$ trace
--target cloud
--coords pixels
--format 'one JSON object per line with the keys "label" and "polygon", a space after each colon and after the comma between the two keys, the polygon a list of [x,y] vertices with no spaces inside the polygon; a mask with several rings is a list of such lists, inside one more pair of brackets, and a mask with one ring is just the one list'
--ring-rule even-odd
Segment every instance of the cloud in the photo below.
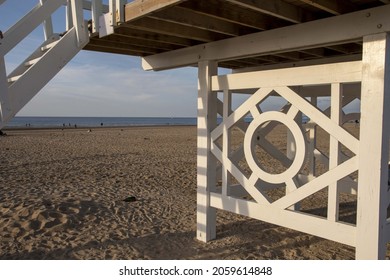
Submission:
{"label": "cloud", "polygon": [[141,69],[137,59],[120,56],[111,56],[109,64],[105,55],[101,60],[99,53],[89,54],[85,56],[81,55],[68,65],[21,111],[19,115],[40,115],[47,116],[55,113],[55,115],[80,116],[196,116],[196,111],[197,80],[196,69],[183,68],[179,70],[162,72],[146,72]]}

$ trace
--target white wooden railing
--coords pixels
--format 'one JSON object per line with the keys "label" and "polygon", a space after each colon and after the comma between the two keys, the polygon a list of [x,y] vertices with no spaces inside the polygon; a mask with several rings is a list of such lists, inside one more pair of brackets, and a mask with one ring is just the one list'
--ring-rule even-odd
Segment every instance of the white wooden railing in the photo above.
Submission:
{"label": "white wooden railing", "polygon": [[[113,33],[115,27],[124,21],[124,10],[127,0],[110,0],[107,5],[101,0],[37,0],[37,5],[9,29],[0,33],[0,129],[22,109],[40,89],[50,81],[89,41],[90,36],[96,36],[103,37]],[[43,27],[43,44],[10,73],[7,74],[5,56],[36,29],[41,23]],[[58,33],[54,33],[53,21],[57,22],[58,18],[53,19],[53,14],[62,7],[65,7],[65,29]],[[85,11],[90,11],[90,18],[87,17]],[[0,0],[0,5],[6,1]]]}

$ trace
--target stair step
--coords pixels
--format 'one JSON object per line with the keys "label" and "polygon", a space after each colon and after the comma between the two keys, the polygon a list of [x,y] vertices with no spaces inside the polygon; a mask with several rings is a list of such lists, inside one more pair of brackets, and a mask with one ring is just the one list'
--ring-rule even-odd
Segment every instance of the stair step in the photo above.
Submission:
{"label": "stair step", "polygon": [[15,77],[8,78],[8,82],[11,83],[13,83],[17,81],[22,75],[17,75],[19,76],[13,76]]}
{"label": "stair step", "polygon": [[41,59],[41,57],[37,57],[39,58],[36,58],[26,62],[25,63],[24,65],[27,67],[34,65],[35,63]]}
{"label": "stair step", "polygon": [[42,47],[41,48],[42,51],[46,51],[53,47],[54,46],[58,43],[58,39],[57,41],[55,41],[46,45]]}

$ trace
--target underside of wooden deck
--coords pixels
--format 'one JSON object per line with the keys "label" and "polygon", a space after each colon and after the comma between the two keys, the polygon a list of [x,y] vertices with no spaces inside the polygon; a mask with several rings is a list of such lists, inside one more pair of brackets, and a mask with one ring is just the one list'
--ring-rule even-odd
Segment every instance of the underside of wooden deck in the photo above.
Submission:
{"label": "underside of wooden deck", "polygon": [[[250,0],[209,0],[205,1],[193,0],[162,0],[144,1],[136,0],[127,4],[125,10],[125,20],[114,28],[114,33],[101,39],[96,33],[84,49],[89,50],[138,56],[143,57],[189,47],[227,39],[271,30],[350,13],[384,5],[390,3],[388,0],[349,0],[339,1],[319,0],[315,1],[301,0],[270,1]],[[318,47],[312,47],[291,51],[280,51],[276,49],[272,52],[261,55],[220,61],[218,66],[234,69],[248,67],[305,61],[319,59],[355,55],[356,59],[360,59],[362,51],[362,38]],[[333,32],[338,32],[337,27]]]}

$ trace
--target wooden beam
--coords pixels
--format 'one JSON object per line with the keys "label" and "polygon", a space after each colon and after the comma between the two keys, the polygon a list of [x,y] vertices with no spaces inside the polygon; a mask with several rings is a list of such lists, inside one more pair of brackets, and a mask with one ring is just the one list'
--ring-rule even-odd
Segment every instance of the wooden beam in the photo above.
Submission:
{"label": "wooden beam", "polygon": [[192,45],[201,43],[199,41],[167,35],[154,32],[150,32],[133,28],[131,28],[125,24],[122,24],[120,27],[115,29],[115,34],[123,35],[138,38],[140,38],[154,42],[160,42],[167,43],[184,47],[192,46]]}
{"label": "wooden beam", "polygon": [[[342,125],[342,121],[343,113],[342,108],[343,88],[342,84],[338,83],[333,83],[331,86],[331,103],[330,112],[331,120],[338,125]],[[327,219],[331,221],[337,222],[339,219],[339,206],[340,202],[339,189],[339,182],[337,181],[328,186],[328,200]],[[329,170],[336,168],[340,164],[341,160],[341,148],[340,144],[336,138],[332,135],[330,135],[329,154]]]}
{"label": "wooden beam", "polygon": [[345,54],[352,54],[361,53],[362,51],[362,46],[356,43],[354,43],[352,44],[337,45],[331,46],[326,47],[331,50],[339,52]]}
{"label": "wooden beam", "polygon": [[179,4],[187,0],[150,0],[146,1],[142,0],[135,0],[125,6],[125,22],[126,22],[141,18],[153,12],[156,12],[174,5],[175,5]]}
{"label": "wooden beam", "polygon": [[197,13],[185,8],[179,7],[171,7],[170,9],[164,10],[157,13],[154,13],[148,17],[154,18],[181,24],[187,26],[194,27],[224,34],[231,36],[236,36],[248,34],[254,32],[256,29],[246,27],[239,25],[203,14]]}
{"label": "wooden beam", "polygon": [[193,11],[220,19],[237,24],[253,28],[260,30],[265,30],[278,27],[285,26],[287,25],[287,22],[282,20],[277,19],[267,16],[268,15],[259,16],[258,12],[253,11],[246,9],[240,9],[239,7],[225,3],[221,6],[219,2],[214,0],[207,1],[191,1],[185,2],[180,5],[181,7],[189,9]]}
{"label": "wooden beam", "polygon": [[6,67],[4,57],[1,57],[0,60],[0,129],[4,127],[3,126],[12,116],[12,108],[10,102],[7,77]]}
{"label": "wooden beam", "polygon": [[2,42],[1,40],[0,56],[4,56],[37,27],[47,18],[47,16],[53,13],[67,1],[63,0],[57,0],[55,1],[47,1],[42,4],[38,3],[28,14],[6,31],[4,32]]}
{"label": "wooden beam", "polygon": [[271,206],[229,197],[223,198],[220,194],[212,193],[211,196],[211,206],[220,209],[234,213],[247,216],[253,218],[270,223],[282,226],[332,240],[351,246],[355,246],[356,240],[356,230],[355,226],[342,223],[336,223],[328,221],[326,219],[317,217],[312,215],[300,212],[296,212],[287,210],[281,210]]}
{"label": "wooden beam", "polygon": [[283,53],[275,54],[276,56],[287,59],[293,61],[298,61],[302,59],[302,57],[301,57],[299,52],[287,52]]}
{"label": "wooden beam", "polygon": [[141,46],[131,42],[124,40],[122,40],[114,35],[109,37],[104,37],[104,39],[95,39],[91,38],[89,43],[92,47],[92,45],[103,46],[108,48],[135,50],[147,54],[153,54],[158,53],[164,51],[154,46],[147,47],[149,46]]}
{"label": "wooden beam", "polygon": [[[92,8],[92,2],[90,1],[84,0],[82,3],[84,11],[85,10],[90,10],[91,12]],[[105,4],[101,4],[101,12],[104,13],[108,13],[109,11],[109,6]]]}
{"label": "wooden beam", "polygon": [[[167,51],[177,49],[181,46],[174,44],[162,42],[148,40],[143,38],[139,38],[121,34],[114,33],[116,34],[109,35],[109,40],[125,43],[127,43],[132,45],[149,47]],[[107,38],[102,38],[105,39]]]}
{"label": "wooden beam", "polygon": [[355,41],[360,39],[366,35],[390,31],[390,5],[386,5],[343,15],[304,23],[247,35],[196,46],[143,58],[142,64],[145,70],[159,70],[184,66],[193,64],[203,60],[213,59],[218,61],[229,60],[237,58],[280,53],[291,51],[332,45]]}
{"label": "wooden beam", "polygon": [[304,10],[299,7],[280,0],[267,1],[257,0],[227,0],[227,1],[246,8],[262,13],[266,14],[291,22],[296,23],[300,23],[304,21]]}
{"label": "wooden beam", "polygon": [[165,21],[149,17],[145,17],[125,24],[129,27],[133,27],[137,29],[142,30],[153,32],[166,35],[174,36],[188,39],[197,40],[203,42],[209,42],[217,40],[226,39],[228,36],[207,30],[186,26],[179,24]]}
{"label": "wooden beam", "polygon": [[308,55],[316,57],[321,58],[325,56],[325,49],[323,48],[314,48],[312,49],[302,50],[301,52],[305,54],[309,54]]}
{"label": "wooden beam", "polygon": [[95,45],[87,44],[83,49],[83,50],[90,51],[102,52],[109,53],[121,54],[123,55],[138,56],[136,57],[144,56],[147,54],[139,51],[126,49],[113,48],[104,46],[105,45]]}
{"label": "wooden beam", "polygon": [[[353,61],[357,61],[361,60],[362,56],[360,54],[356,55],[345,55],[334,57],[307,60],[296,62],[291,62],[274,64],[254,67],[249,68],[245,68],[234,70],[233,73],[242,73],[256,71],[260,71],[276,69],[287,68],[297,67],[304,66],[318,65],[334,63],[346,62]],[[293,71],[295,70],[290,70]]]}
{"label": "wooden beam", "polygon": [[103,52],[109,52],[125,54],[134,55],[134,53],[141,54],[144,56],[149,54],[153,52],[151,51],[141,47],[133,46],[126,48],[124,48],[112,43],[108,43],[100,44],[91,42],[86,46],[83,49],[87,50]]}
{"label": "wooden beam", "polygon": [[216,210],[210,206],[210,193],[215,190],[216,182],[216,159],[212,156],[211,149],[211,141],[210,132],[214,129],[217,124],[217,94],[211,94],[211,76],[217,75],[217,62],[208,61],[199,63],[198,80],[198,100],[197,139],[197,239],[206,242],[216,237]]}
{"label": "wooden beam", "polygon": [[365,37],[363,47],[363,67],[362,80],[361,103],[360,136],[358,187],[357,208],[357,232],[356,259],[384,259],[386,255],[386,246],[387,238],[385,229],[388,203],[387,197],[388,187],[389,134],[390,100],[390,38],[389,34],[383,33]]}
{"label": "wooden beam", "polygon": [[212,87],[213,91],[219,91],[227,89],[231,90],[260,88],[265,87],[290,86],[313,85],[329,84],[330,79],[331,81],[343,83],[349,83],[360,82],[361,76],[362,65],[360,61],[350,62],[330,64],[310,66],[272,70],[258,71],[246,73],[240,73],[216,76],[212,77]]}
{"label": "wooden beam", "polygon": [[300,0],[300,1],[320,9],[330,13],[334,15],[338,15],[350,12],[356,11],[357,7],[349,1],[343,0],[342,1],[338,0],[337,1],[333,0]]}

